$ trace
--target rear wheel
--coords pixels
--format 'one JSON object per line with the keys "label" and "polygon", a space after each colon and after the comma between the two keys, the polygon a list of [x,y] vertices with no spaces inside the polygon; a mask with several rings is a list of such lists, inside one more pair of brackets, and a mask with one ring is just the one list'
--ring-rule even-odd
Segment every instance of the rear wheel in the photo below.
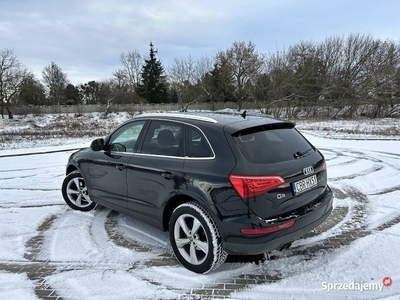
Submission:
{"label": "rear wheel", "polygon": [[222,248],[219,231],[215,222],[211,216],[201,205],[196,202],[190,202],[181,205],[176,208],[172,214],[169,226],[170,241],[176,257],[183,266],[192,271],[198,273],[207,273],[223,264],[227,257],[227,253]]}
{"label": "rear wheel", "polygon": [[64,199],[68,206],[75,210],[85,211],[89,211],[95,208],[96,204],[90,200],[88,193],[86,184],[84,179],[78,171],[74,171],[67,175],[63,182],[62,187],[62,194]]}

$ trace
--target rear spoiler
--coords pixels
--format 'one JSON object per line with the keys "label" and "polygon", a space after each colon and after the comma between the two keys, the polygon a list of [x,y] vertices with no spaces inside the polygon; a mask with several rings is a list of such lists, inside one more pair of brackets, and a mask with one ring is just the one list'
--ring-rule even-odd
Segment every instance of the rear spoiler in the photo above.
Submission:
{"label": "rear spoiler", "polygon": [[234,136],[244,135],[258,132],[263,131],[277,129],[293,128],[295,127],[295,123],[287,121],[284,121],[280,122],[270,123],[258,125],[246,128],[238,131],[236,130],[231,130],[229,129],[235,129],[233,128],[226,127],[224,131]]}

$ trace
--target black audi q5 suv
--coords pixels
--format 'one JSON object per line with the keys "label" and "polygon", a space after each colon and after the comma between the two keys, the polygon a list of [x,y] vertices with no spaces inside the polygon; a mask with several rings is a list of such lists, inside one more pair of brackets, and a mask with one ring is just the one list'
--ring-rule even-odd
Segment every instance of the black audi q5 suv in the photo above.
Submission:
{"label": "black audi q5 suv", "polygon": [[255,255],[281,248],[318,226],[328,217],[332,210],[333,194],[327,183],[326,163],[322,154],[296,130],[294,123],[261,116],[232,115],[213,113],[156,113],[137,116],[121,125],[105,138],[94,140],[90,147],[74,153],[70,156],[66,169],[66,177],[63,182],[62,193],[67,204],[74,209],[84,211],[92,210],[98,204],[139,219],[169,233],[171,245],[177,259],[185,268],[197,273],[206,273],[223,264],[228,254],[239,255]]}

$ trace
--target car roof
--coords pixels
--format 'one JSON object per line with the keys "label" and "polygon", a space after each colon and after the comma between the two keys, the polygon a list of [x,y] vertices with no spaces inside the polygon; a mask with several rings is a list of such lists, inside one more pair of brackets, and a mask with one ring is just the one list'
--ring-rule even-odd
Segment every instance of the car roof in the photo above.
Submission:
{"label": "car roof", "polygon": [[282,124],[290,124],[294,127],[293,123],[272,118],[272,117],[261,115],[251,115],[243,116],[243,114],[237,113],[213,112],[190,112],[180,113],[146,113],[135,117],[135,119],[145,118],[155,120],[153,119],[172,120],[190,123],[196,125],[210,125],[213,127],[223,128],[226,132],[231,134],[240,130],[263,125]]}

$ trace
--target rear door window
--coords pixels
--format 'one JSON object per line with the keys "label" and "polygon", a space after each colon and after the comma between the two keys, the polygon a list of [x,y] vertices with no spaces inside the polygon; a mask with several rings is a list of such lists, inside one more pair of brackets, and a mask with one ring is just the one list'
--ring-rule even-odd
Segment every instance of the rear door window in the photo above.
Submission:
{"label": "rear door window", "polygon": [[179,123],[164,121],[152,121],[146,134],[143,145],[142,149],[142,153],[149,154],[159,155],[164,156],[183,156],[183,125]]}
{"label": "rear door window", "polygon": [[310,143],[294,128],[267,129],[258,127],[253,129],[246,129],[245,131],[236,133],[233,136],[235,142],[247,161],[251,163],[257,163],[261,164],[276,163],[284,161],[288,161],[296,159],[301,156],[310,154],[314,149]]}

